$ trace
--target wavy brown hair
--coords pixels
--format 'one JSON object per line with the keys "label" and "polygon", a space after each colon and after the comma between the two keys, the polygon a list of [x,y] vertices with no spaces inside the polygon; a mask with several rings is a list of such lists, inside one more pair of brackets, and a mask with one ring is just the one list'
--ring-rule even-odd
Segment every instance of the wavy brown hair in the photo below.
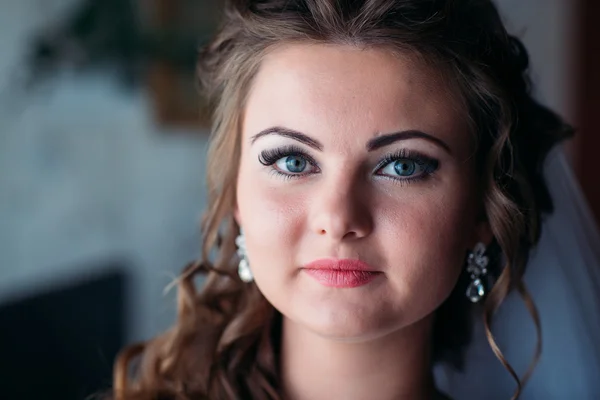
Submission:
{"label": "wavy brown hair", "polygon": [[[418,55],[447,77],[465,105],[477,144],[476,159],[484,209],[495,239],[489,249],[494,261],[490,272],[496,279],[482,307],[475,309],[482,317],[492,350],[517,381],[516,398],[521,388],[521,381],[502,355],[491,334],[491,322],[494,314],[509,292],[516,289],[523,297],[538,328],[538,346],[534,360],[539,356],[541,341],[537,311],[522,281],[530,250],[539,240],[542,215],[551,212],[552,204],[542,173],[544,158],[553,145],[571,135],[571,129],[555,114],[533,99],[528,74],[528,55],[521,42],[507,33],[491,0],[231,0],[226,2],[222,27],[212,42],[200,52],[198,75],[202,90],[214,104],[213,127],[208,157],[208,206],[202,226],[203,241],[201,259],[188,265],[178,280],[178,312],[176,325],[164,334],[146,343],[130,347],[122,352],[115,365],[113,396],[118,400],[183,399],[282,399],[278,367],[280,316],[259,292],[255,284],[245,284],[237,277],[234,239],[240,230],[234,221],[235,185],[240,155],[240,125],[247,94],[264,55],[275,47],[295,42],[325,43],[379,48],[398,53]],[[460,367],[462,350],[469,340],[470,322],[473,308],[464,297],[466,279],[462,279],[446,302],[437,310],[433,341],[435,361],[446,360]],[[200,291],[196,288],[195,277],[207,275]]]}

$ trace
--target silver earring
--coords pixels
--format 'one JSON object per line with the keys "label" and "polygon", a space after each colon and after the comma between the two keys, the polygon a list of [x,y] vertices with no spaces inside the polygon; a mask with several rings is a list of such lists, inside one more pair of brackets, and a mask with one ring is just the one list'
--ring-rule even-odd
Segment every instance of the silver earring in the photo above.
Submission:
{"label": "silver earring", "polygon": [[254,279],[247,257],[246,251],[245,238],[243,233],[240,229],[240,234],[236,237],[235,242],[237,246],[237,253],[240,259],[238,267],[238,274],[240,278],[243,282],[249,283],[253,281]]}
{"label": "silver earring", "polygon": [[486,247],[483,243],[479,242],[469,254],[467,258],[467,266],[466,270],[470,277],[471,281],[466,291],[466,295],[472,303],[477,303],[486,295],[486,289],[483,280],[488,271],[487,270],[487,266],[489,262],[489,258],[485,255]]}

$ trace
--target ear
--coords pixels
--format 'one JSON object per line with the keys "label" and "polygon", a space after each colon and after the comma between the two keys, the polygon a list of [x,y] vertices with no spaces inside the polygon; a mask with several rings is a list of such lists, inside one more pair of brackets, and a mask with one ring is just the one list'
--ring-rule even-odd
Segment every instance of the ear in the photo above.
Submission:
{"label": "ear", "polygon": [[471,239],[471,248],[474,248],[476,243],[481,242],[488,246],[492,241],[494,236],[490,225],[488,220],[485,217],[478,220],[475,225],[473,233],[473,237]]}

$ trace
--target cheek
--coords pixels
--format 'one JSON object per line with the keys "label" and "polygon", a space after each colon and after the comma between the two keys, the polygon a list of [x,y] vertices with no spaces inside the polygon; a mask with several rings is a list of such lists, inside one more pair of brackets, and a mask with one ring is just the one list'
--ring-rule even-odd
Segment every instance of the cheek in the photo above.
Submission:
{"label": "cheek", "polygon": [[237,193],[240,221],[245,230],[251,231],[255,234],[264,238],[277,239],[274,235],[279,232],[286,232],[294,228],[298,229],[303,211],[302,205],[307,195],[300,192],[291,195],[287,189],[268,181],[277,179],[266,179],[258,174],[245,174],[241,173],[238,182]]}
{"label": "cheek", "polygon": [[[237,194],[240,223],[244,230],[247,238],[248,255],[253,265],[253,269],[264,269],[288,264],[297,244],[300,240],[304,230],[304,205],[307,199],[307,192],[293,190],[291,182],[286,182],[287,189],[282,188],[282,180],[267,175],[265,171],[253,171],[248,168],[249,172],[241,172],[238,179]],[[259,270],[255,271],[260,274]]]}
{"label": "cheek", "polygon": [[383,210],[379,220],[380,232],[379,237],[391,270],[390,278],[404,299],[414,299],[419,307],[435,309],[450,293],[454,287],[462,268],[475,220],[468,191],[457,189],[453,190],[439,190],[429,193],[420,193],[417,197],[391,201],[386,205],[380,205],[378,209]]}

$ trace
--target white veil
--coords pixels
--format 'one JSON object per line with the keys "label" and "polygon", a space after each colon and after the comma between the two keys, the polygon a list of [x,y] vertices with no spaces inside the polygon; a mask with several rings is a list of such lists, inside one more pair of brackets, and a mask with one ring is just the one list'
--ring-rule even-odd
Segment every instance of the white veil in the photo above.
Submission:
{"label": "white veil", "polygon": [[[542,332],[542,355],[534,372],[519,398],[525,400],[600,400],[600,235],[562,148],[557,148],[548,157],[545,173],[555,207],[554,213],[545,220],[541,239],[528,264],[525,281],[540,313]],[[515,382],[491,352],[483,331],[482,322],[476,321],[473,341],[467,350],[465,370],[462,374],[446,366],[439,366],[435,372],[439,386],[454,399],[461,400],[477,399],[504,400],[510,399],[516,387]],[[536,335],[532,320],[518,294],[513,293],[498,312],[492,329],[501,349],[512,366],[522,377],[533,357]]]}

